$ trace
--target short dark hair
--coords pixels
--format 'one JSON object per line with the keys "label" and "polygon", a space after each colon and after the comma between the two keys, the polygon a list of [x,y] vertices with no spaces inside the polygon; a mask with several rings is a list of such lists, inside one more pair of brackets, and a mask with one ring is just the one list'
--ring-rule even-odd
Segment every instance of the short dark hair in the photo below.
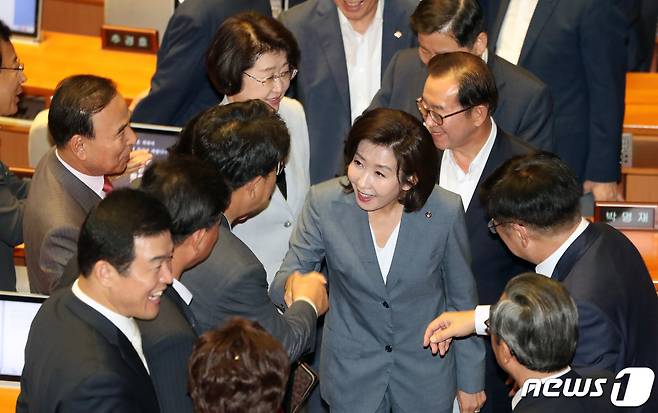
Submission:
{"label": "short dark hair", "polygon": [[117,94],[116,84],[112,80],[92,75],[75,75],[62,80],[57,86],[53,96],[48,116],[48,128],[57,147],[64,147],[74,135],[78,134],[93,139],[95,135],[92,119],[93,115],[103,110]]}
{"label": "short dark hair", "polygon": [[[384,108],[379,108],[365,112],[362,116],[357,118],[349,133],[344,150],[345,172],[354,157],[360,142],[366,140],[374,144],[391,148],[397,161],[398,168],[397,173],[399,182],[412,185],[411,189],[402,193],[399,200],[406,212],[416,211],[424,205],[431,193],[437,181],[438,171],[438,155],[430,134],[418,119],[402,111]],[[348,181],[343,186],[346,192],[353,192],[352,184]],[[415,184],[411,181],[414,176],[417,180]]]}
{"label": "short dark hair", "polygon": [[251,11],[237,14],[225,20],[216,33],[209,47],[206,57],[206,64],[208,76],[218,92],[230,96],[238,93],[242,88],[243,72],[253,67],[257,59],[263,54],[269,52],[284,52],[291,68],[298,68],[300,56],[300,51],[294,36],[285,26],[274,18]]}
{"label": "short dark hair", "polygon": [[197,230],[210,228],[218,223],[222,213],[226,208],[230,200],[230,192],[221,175],[211,165],[192,157],[179,156],[155,162],[146,170],[142,178],[140,189],[152,195],[163,203],[170,213],[172,220],[172,238],[175,245],[180,244]]}
{"label": "short dark hair", "polygon": [[170,215],[162,203],[152,196],[141,191],[125,188],[112,191],[109,195],[90,211],[81,228],[78,243],[78,267],[84,277],[89,276],[95,264],[101,260],[107,261],[122,275],[130,266],[135,257],[134,250],[134,237],[151,236],[170,231],[172,225]]}
{"label": "short dark hair", "polygon": [[451,75],[456,79],[459,87],[458,98],[460,105],[465,108],[480,105],[484,105],[488,107],[489,116],[493,114],[497,106],[498,98],[498,94],[496,84],[493,75],[490,70],[481,58],[466,52],[452,52],[434,56],[428,63],[428,69],[430,77],[440,78]]}
{"label": "short dark hair", "polygon": [[258,176],[265,176],[274,170],[278,164],[286,159],[290,144],[290,136],[285,124],[269,105],[259,100],[244,101],[212,107],[186,125],[182,132],[180,142],[170,150],[172,154],[190,154],[210,163],[222,174],[232,191],[239,188]]}
{"label": "short dark hair", "polygon": [[455,39],[460,47],[472,48],[479,34],[485,31],[484,18],[483,12],[478,0],[421,0],[411,16],[411,28],[417,34],[430,34],[436,32],[448,34]]}
{"label": "short dark hair", "polygon": [[566,368],[570,363],[575,352],[578,336],[578,312],[575,304],[564,286],[559,282],[535,273],[525,273],[513,278],[508,282],[504,291],[505,296],[492,306],[490,312],[489,328],[493,340],[504,340],[520,364],[533,371],[552,372]]}
{"label": "short dark hair", "polygon": [[203,334],[196,343],[188,365],[188,387],[196,413],[273,413],[281,407],[289,372],[289,359],[281,344],[261,327],[258,323],[241,318],[235,318],[228,321],[223,328],[209,331]]}
{"label": "short dark hair", "polygon": [[555,155],[544,152],[512,158],[499,167],[483,184],[481,190],[482,199],[487,208],[489,216],[499,222],[514,221],[542,230],[550,230],[559,229],[572,224],[580,218],[580,200],[582,190],[573,171]]}
{"label": "short dark hair", "polygon": [[[0,42],[4,42],[11,43],[10,37],[11,35],[11,31],[9,27],[1,20],[0,21]],[[2,56],[0,53],[0,67],[2,64]]]}

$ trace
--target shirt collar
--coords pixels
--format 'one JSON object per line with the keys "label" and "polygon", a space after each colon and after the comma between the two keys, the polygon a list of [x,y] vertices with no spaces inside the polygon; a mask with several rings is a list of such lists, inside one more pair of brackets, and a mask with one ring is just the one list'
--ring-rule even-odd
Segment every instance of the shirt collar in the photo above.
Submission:
{"label": "shirt collar", "polygon": [[135,320],[131,317],[127,317],[117,313],[109,309],[96,301],[81,290],[78,284],[77,278],[72,287],[73,294],[84,303],[98,312],[107,319],[115,326],[131,341],[135,336],[139,336],[139,329]]}
{"label": "shirt collar", "polygon": [[189,306],[193,298],[193,294],[184,285],[178,280],[174,278],[173,281],[172,286],[174,289],[185,303]]}
{"label": "shirt collar", "polygon": [[484,52],[482,53],[481,58],[485,63],[488,63],[488,49],[485,48]]}
{"label": "shirt collar", "polygon": [[95,193],[100,197],[104,198],[103,186],[104,184],[104,176],[95,176],[87,175],[77,170],[63,160],[58,153],[57,149],[55,149],[55,153],[57,158],[62,165],[77,178],[81,181]]}
{"label": "shirt collar", "polygon": [[[478,173],[478,178],[485,166],[493,146],[497,133],[497,126],[493,118],[490,118],[492,127],[489,136],[482,147],[469,165],[468,171],[464,174],[466,175]],[[445,149],[442,162],[448,158],[452,165],[453,163],[455,168],[463,173],[463,172],[455,160],[453,152],[451,149]]]}
{"label": "shirt collar", "polygon": [[[545,377],[540,380],[542,383],[550,379],[559,377],[565,374],[567,374],[571,370],[570,366],[567,366],[566,368],[552,375]],[[517,391],[513,397],[511,404],[512,404],[512,410],[514,410],[522,398],[521,394],[522,394],[521,390],[519,390],[523,388],[523,384],[520,389]]]}
{"label": "shirt collar", "polygon": [[559,248],[558,248],[547,258],[536,266],[536,273],[544,275],[550,278],[554,271],[557,264],[564,253],[569,247],[585,230],[588,227],[589,223],[585,218],[582,218],[578,226]]}

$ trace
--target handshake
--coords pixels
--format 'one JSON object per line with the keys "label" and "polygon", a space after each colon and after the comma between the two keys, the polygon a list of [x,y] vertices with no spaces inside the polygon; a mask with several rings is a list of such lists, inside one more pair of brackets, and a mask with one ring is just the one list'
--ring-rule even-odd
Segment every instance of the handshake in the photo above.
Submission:
{"label": "handshake", "polygon": [[318,316],[322,315],[327,312],[329,304],[328,299],[328,295],[326,287],[327,280],[321,273],[315,272],[310,272],[303,275],[299,272],[295,272],[288,277],[286,282],[284,299],[288,308],[296,301],[301,300],[309,302],[315,307]]}

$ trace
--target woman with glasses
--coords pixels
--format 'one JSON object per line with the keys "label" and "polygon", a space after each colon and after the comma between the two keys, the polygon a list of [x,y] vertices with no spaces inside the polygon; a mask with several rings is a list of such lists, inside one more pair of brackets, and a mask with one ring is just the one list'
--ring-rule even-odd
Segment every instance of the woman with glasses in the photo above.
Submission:
{"label": "woman with glasses", "polygon": [[423,348],[423,335],[427,322],[448,309],[472,309],[477,301],[476,287],[469,265],[469,250],[462,205],[458,196],[437,186],[438,156],[430,134],[416,118],[404,112],[390,109],[375,109],[358,118],[349,133],[345,147],[346,177],[337,178],[312,187],[290,242],[290,249],[269,291],[276,304],[288,303],[287,292],[302,276],[293,272],[309,272],[326,260],[330,307],[325,320],[321,354],[320,377],[322,396],[329,403],[332,412],[451,412],[458,391],[474,395],[484,387],[484,345],[477,337],[456,342],[455,352],[442,358],[432,356],[430,351]]}
{"label": "woman with glasses", "polygon": [[288,126],[291,139],[289,156],[277,176],[277,186],[268,207],[259,214],[236,226],[232,231],[250,248],[265,267],[270,283],[279,268],[286,252],[289,238],[309,187],[309,139],[304,110],[299,102],[284,95],[296,73],[300,54],[294,35],[276,20],[254,12],[239,13],[226,20],[217,31],[207,53],[207,72],[216,89],[225,96],[221,104],[257,99],[264,101],[275,110]]}

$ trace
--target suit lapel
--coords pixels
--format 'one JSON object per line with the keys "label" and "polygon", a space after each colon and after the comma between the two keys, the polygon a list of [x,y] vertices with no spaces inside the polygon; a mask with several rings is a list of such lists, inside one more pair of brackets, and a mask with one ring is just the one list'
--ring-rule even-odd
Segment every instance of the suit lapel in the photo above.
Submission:
{"label": "suit lapel", "polygon": [[327,64],[335,82],[334,86],[338,92],[344,105],[350,110],[350,100],[347,88],[338,85],[349,85],[347,70],[346,60],[338,16],[338,12],[334,2],[330,0],[320,0],[317,5],[316,12],[312,18],[312,27],[317,28],[318,46],[325,56]]}
{"label": "suit lapel", "polygon": [[498,39],[500,30],[506,13],[509,5],[509,0],[500,0],[493,26],[490,28],[489,35],[488,49],[495,53],[496,48],[496,44]]}
{"label": "suit lapel", "polygon": [[57,180],[76,201],[84,211],[88,212],[101,201],[100,197],[86,185],[71,173],[57,158],[54,147],[50,151],[48,160],[49,166]]}
{"label": "suit lapel", "polygon": [[181,313],[198,336],[202,333],[199,328],[198,323],[194,315],[187,304],[183,300],[173,286],[169,286],[164,293],[177,307]]}
{"label": "suit lapel", "polygon": [[522,67],[527,56],[538,39],[543,28],[553,12],[558,0],[540,0],[537,5],[529,26],[523,45],[518,63]]}
{"label": "suit lapel", "polygon": [[592,244],[599,236],[599,231],[594,224],[590,223],[583,233],[579,235],[576,239],[567,249],[559,260],[551,276],[552,279],[562,282],[570,275],[571,271],[575,265],[588,250]]}
{"label": "suit lapel", "polygon": [[[504,92],[506,84],[506,76],[498,76],[496,75],[499,62],[502,58],[501,58],[491,52],[489,55],[487,64],[491,71],[494,76],[496,87],[498,92],[498,96],[504,96],[506,92]],[[498,107],[500,109],[500,99]]]}
{"label": "suit lapel", "polygon": [[418,212],[410,213],[403,213],[401,219],[397,242],[389,272],[387,277],[386,290],[390,293],[406,272],[406,268],[412,260],[418,249],[417,244],[419,237],[423,232],[423,223],[427,222],[427,218],[425,218],[426,209],[422,209],[422,214]]}
{"label": "suit lapel", "polygon": [[408,24],[401,10],[395,8],[395,1],[385,1],[383,14],[382,37],[381,64],[381,75],[382,79],[388,65],[396,51],[402,49],[405,42],[405,28]]}

